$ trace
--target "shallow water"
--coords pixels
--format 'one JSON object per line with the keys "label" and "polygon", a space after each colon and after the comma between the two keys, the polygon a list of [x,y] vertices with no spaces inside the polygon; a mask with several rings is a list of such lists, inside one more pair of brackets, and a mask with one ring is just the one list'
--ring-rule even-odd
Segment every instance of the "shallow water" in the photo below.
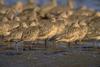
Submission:
{"label": "shallow water", "polygon": [[[19,55],[8,55],[0,54],[0,67],[100,67],[100,62],[99,64],[100,60],[100,53],[97,51],[80,51],[76,49],[73,50],[72,48],[70,51],[61,52],[57,53],[51,53],[51,51],[35,50],[37,51],[25,51],[23,54]],[[44,54],[47,53],[49,54]]]}
{"label": "shallow water", "polygon": [[[23,54],[19,55],[16,55],[16,51],[10,50],[1,52],[0,55],[0,67],[100,67],[100,40],[99,42],[94,41],[96,42],[85,42],[84,44],[80,44],[82,45],[78,47],[69,48],[65,46],[63,46],[63,45],[59,47],[58,45],[59,50],[63,50],[61,51],[55,52],[55,50],[52,50],[54,49],[43,51],[45,50],[38,50],[28,51],[24,51]],[[75,5],[78,5],[79,8],[81,5],[85,5],[89,7],[90,8],[97,9],[95,10],[100,10],[100,0],[77,0],[77,4]],[[15,4],[17,0],[6,0],[6,4],[8,5]],[[66,0],[58,0],[59,5],[64,5],[66,4]],[[38,5],[39,4],[48,2],[46,1],[48,0],[37,0]],[[22,1],[26,3],[28,1],[23,0]],[[87,47],[92,47],[90,48],[85,48]],[[99,47],[99,48],[95,48],[98,47]]]}
{"label": "shallow water", "polygon": [[[75,45],[77,46],[70,46],[72,47],[65,46],[68,44],[63,45],[65,44],[60,43],[56,46],[56,50],[55,48],[50,48],[49,46],[47,50],[42,49],[38,50],[39,49],[29,51],[29,50],[24,51],[22,54],[18,55],[17,55],[15,50],[7,50],[0,52],[0,67],[100,67],[100,48],[97,48],[96,49],[96,45],[99,46],[100,47],[100,41],[88,41],[90,42],[86,42],[79,44],[82,46]],[[52,45],[53,44],[48,42],[48,45]],[[60,47],[63,46],[65,47]],[[95,45],[93,44],[97,44]],[[42,47],[42,44],[41,45]],[[43,45],[44,47],[44,44]]]}

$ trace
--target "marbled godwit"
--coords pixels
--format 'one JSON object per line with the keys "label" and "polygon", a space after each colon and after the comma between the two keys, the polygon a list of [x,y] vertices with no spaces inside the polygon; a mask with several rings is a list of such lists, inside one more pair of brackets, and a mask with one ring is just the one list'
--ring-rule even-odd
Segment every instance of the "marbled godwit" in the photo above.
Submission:
{"label": "marbled godwit", "polygon": [[40,12],[40,16],[45,17],[46,13],[47,15],[49,11],[50,12],[53,8],[57,7],[57,1],[55,0],[49,0],[52,2],[48,5],[44,5],[46,6],[41,7]]}
{"label": "marbled godwit", "polygon": [[96,16],[100,17],[100,12],[96,12]]}
{"label": "marbled godwit", "polygon": [[17,27],[19,28],[16,28],[12,30],[11,31],[10,36],[9,34],[6,38],[6,40],[11,41],[11,40],[16,41],[17,39],[17,41],[21,39],[24,29],[21,27]]}
{"label": "marbled godwit", "polygon": [[36,1],[37,0],[28,0],[28,4],[26,4],[25,9],[25,10],[28,9],[32,9],[37,8]]}
{"label": "marbled godwit", "polygon": [[30,49],[34,49],[33,48],[32,44],[38,39],[39,31],[39,30],[38,26],[33,26],[31,27],[30,27],[24,30],[23,34],[22,35],[21,40],[25,42],[25,44],[28,43],[28,44],[24,46],[28,47],[28,45]]}
{"label": "marbled godwit", "polygon": [[34,27],[30,27],[25,30],[22,35],[22,38],[20,38],[24,41],[28,41],[35,42],[33,41],[37,40],[39,33],[39,28],[36,26],[32,26]]}
{"label": "marbled godwit", "polygon": [[14,19],[19,13],[23,12],[24,8],[24,4],[21,2],[19,1],[15,4],[17,5],[12,6],[7,10],[6,15],[9,20],[14,20]]}
{"label": "marbled godwit", "polygon": [[18,1],[15,6],[15,8],[16,12],[20,13],[23,12],[24,8],[24,3],[23,3],[20,1]]}
{"label": "marbled godwit", "polygon": [[6,14],[6,13],[8,10],[10,8],[5,5],[0,5],[0,10],[1,8],[0,13],[1,14]]}
{"label": "marbled godwit", "polygon": [[[37,39],[39,31],[39,30],[38,26],[34,26],[28,27],[26,23],[22,22],[21,24],[20,22],[20,26],[16,28],[11,30],[10,33],[11,31],[10,35],[8,35],[5,39],[8,41],[15,41],[15,46],[17,43],[17,47],[16,48],[18,52],[18,49],[21,41],[21,43],[24,42],[22,43],[27,42],[33,42]],[[14,45],[14,44],[13,43],[13,45]],[[23,44],[23,46],[24,46],[24,45]]]}
{"label": "marbled godwit", "polygon": [[11,33],[9,31],[15,28],[19,27],[19,23],[17,22],[14,23],[13,21],[6,21],[8,22],[4,22],[0,23],[0,32],[2,32],[2,35],[7,35]]}
{"label": "marbled godwit", "polygon": [[100,17],[96,16],[90,20],[88,25],[89,27],[89,31],[87,35],[88,39],[97,39],[95,38],[99,39],[100,33]]}
{"label": "marbled godwit", "polygon": [[[40,23],[39,22],[40,27],[40,31],[38,39],[41,40],[46,40],[50,39],[55,36],[57,36],[64,32],[65,26],[66,24],[67,26],[67,22],[64,22],[62,18],[62,20],[54,18],[53,16],[51,19],[51,20],[46,19],[42,19]],[[46,42],[45,41],[45,43],[46,43]],[[46,44],[45,45],[46,47]]]}
{"label": "marbled godwit", "polygon": [[[39,28],[40,32],[39,33],[38,40],[45,40],[45,41],[49,39],[50,38],[51,38],[56,34],[57,30],[56,26],[55,28],[55,23],[53,23],[49,20],[41,20],[39,23]],[[46,46],[46,41],[45,43],[45,48]]]}
{"label": "marbled godwit", "polygon": [[[52,24],[54,23],[52,23],[48,20],[42,20],[39,25],[40,25],[40,30],[39,39],[44,39],[49,38],[50,33],[49,35],[49,33],[52,31],[53,32],[52,30],[54,29],[55,31],[55,26]],[[50,38],[52,37],[51,35]]]}
{"label": "marbled godwit", "polygon": [[38,19],[37,15],[38,17],[37,12],[37,8],[32,9],[34,8],[31,8],[23,10],[22,14],[21,12],[20,15],[17,16],[19,17],[21,21],[25,22],[28,26],[33,26],[38,25]]}
{"label": "marbled godwit", "polygon": [[11,40],[15,40],[13,39],[17,40],[20,40],[22,36],[23,31],[27,28],[28,28],[28,26],[25,22],[21,21],[20,22],[18,21],[19,22],[14,21],[13,20],[11,25],[11,22],[9,23],[10,29],[8,27],[9,30],[7,31],[11,32],[9,36],[8,34],[8,39]]}
{"label": "marbled godwit", "polygon": [[81,22],[77,21],[79,22],[75,22],[75,24],[71,25],[72,26],[68,29],[65,29],[65,33],[58,37],[57,40],[57,41],[64,42],[68,42],[66,43],[71,42],[73,42],[77,40],[82,40],[86,35],[88,31],[88,28],[86,22],[82,21]]}
{"label": "marbled godwit", "polygon": [[58,19],[53,18],[57,21],[55,21],[56,23],[55,24],[55,28],[57,28],[57,30],[55,34],[54,39],[57,37],[58,37],[62,34],[63,34],[66,26],[72,23],[69,23],[69,21],[67,21],[70,15],[71,16],[73,13],[74,5],[74,1],[72,0],[68,0],[67,5],[67,10],[62,11],[59,13],[58,11],[59,14],[57,18]]}
{"label": "marbled godwit", "polygon": [[5,37],[5,41],[8,41],[12,43],[10,46],[13,46],[14,49],[16,49],[17,53],[22,52],[23,52],[23,41],[21,41],[21,39],[24,29],[22,27],[18,27],[10,31],[11,33],[7,36]]}
{"label": "marbled godwit", "polygon": [[84,6],[80,7],[81,8],[77,10],[76,14],[79,15],[92,16],[96,14],[96,11],[87,7],[83,5]]}
{"label": "marbled godwit", "polygon": [[[67,18],[68,18],[66,14],[67,13],[61,13],[59,18],[57,19],[56,20],[54,16],[54,18],[52,17],[49,17],[52,19],[53,18],[54,22],[53,20],[54,23],[49,23],[49,24],[46,22],[47,25],[39,24],[42,25],[43,25],[42,30],[45,25],[45,28],[47,29],[51,29],[49,32],[50,33],[47,33],[45,37],[44,36],[44,40],[46,38],[52,38],[54,36],[62,33],[64,28],[66,27],[64,26],[68,24],[69,23],[64,20]],[[57,5],[56,1],[54,1],[52,0],[53,4],[55,4],[55,6],[50,6],[52,7],[48,6],[47,7],[46,11],[48,12],[48,9],[50,11],[51,9],[51,12],[53,8],[57,7]],[[49,27],[51,24],[51,27],[49,28]],[[43,10],[45,10],[44,8]],[[49,9],[49,7],[50,7],[50,8]],[[42,11],[42,13],[43,13],[43,12]],[[44,15],[45,15],[45,14],[44,13]],[[71,15],[71,14],[70,13],[70,15]],[[57,20],[59,21],[56,21]],[[46,31],[47,30],[45,30],[45,31]],[[42,39],[42,38],[41,37],[41,39]],[[49,25],[49,26],[48,26],[48,25]],[[47,27],[46,27],[46,26],[47,26]]]}
{"label": "marbled godwit", "polygon": [[69,16],[73,14],[73,9],[75,8],[74,5],[74,0],[68,0],[67,3],[67,8],[66,12],[67,10],[67,15],[69,15]]}
{"label": "marbled godwit", "polygon": [[50,13],[51,14],[55,14],[53,15],[59,16],[60,14],[60,16],[59,20],[61,17],[65,18],[66,17],[67,18],[71,15],[73,14],[74,5],[74,1],[72,0],[68,0],[67,3],[67,8],[63,7],[61,7],[56,4],[56,7],[54,8],[50,11],[49,12],[47,15]]}

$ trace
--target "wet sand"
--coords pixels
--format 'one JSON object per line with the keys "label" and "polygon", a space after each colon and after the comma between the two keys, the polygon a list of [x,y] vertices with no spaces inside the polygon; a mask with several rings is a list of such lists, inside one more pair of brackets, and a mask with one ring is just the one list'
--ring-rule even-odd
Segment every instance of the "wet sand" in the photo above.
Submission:
{"label": "wet sand", "polygon": [[88,48],[80,47],[82,48],[77,47],[79,48],[75,47],[70,48],[68,47],[58,47],[59,50],[51,49],[50,48],[46,50],[42,49],[33,50],[29,51],[29,50],[24,51],[21,55],[15,55],[17,54],[13,51],[7,51],[0,53],[0,67],[100,67],[100,48]]}

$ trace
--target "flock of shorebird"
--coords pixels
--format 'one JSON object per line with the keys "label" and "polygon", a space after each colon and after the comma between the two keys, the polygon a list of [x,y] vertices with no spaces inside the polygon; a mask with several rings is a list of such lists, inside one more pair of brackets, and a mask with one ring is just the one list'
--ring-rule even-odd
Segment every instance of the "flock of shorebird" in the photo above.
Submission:
{"label": "flock of shorebird", "polygon": [[2,40],[11,41],[29,41],[34,42],[38,40],[48,40],[53,38],[56,42],[72,42],[84,40],[85,38],[88,39],[100,39],[100,12],[96,12],[95,10],[89,9],[88,8],[84,6],[76,10],[74,9],[73,0],[68,0],[68,3],[67,8],[63,8],[57,5],[57,4],[56,0],[49,0],[52,2],[50,3],[40,7],[35,4],[33,0],[29,0],[29,3],[27,4],[26,5],[19,1],[16,4],[16,5],[9,7],[5,6],[2,4],[0,4],[0,36],[3,36]]}

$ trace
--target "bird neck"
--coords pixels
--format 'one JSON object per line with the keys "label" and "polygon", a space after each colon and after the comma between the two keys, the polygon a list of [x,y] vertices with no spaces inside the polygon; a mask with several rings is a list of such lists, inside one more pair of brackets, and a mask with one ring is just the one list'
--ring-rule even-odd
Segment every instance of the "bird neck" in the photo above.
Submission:
{"label": "bird neck", "polygon": [[73,14],[74,5],[74,1],[72,0],[68,0],[67,3],[67,11],[66,9],[68,16],[69,14],[69,16]]}
{"label": "bird neck", "polygon": [[15,6],[15,10],[19,12],[20,14],[22,12],[24,8],[24,4],[20,1],[18,1]]}
{"label": "bird neck", "polygon": [[68,0],[67,3],[67,9],[74,9],[74,1],[72,0]]}

